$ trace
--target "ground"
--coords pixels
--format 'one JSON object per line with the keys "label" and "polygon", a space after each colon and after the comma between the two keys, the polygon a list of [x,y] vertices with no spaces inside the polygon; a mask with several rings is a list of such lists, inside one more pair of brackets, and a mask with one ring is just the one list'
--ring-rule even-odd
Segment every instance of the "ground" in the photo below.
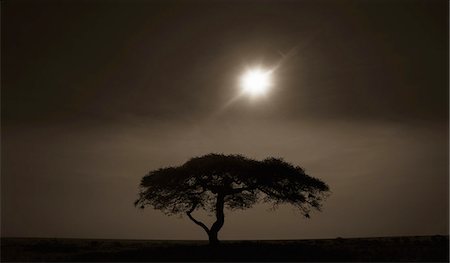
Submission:
{"label": "ground", "polygon": [[206,241],[166,241],[81,239],[10,238],[1,238],[1,261],[100,261],[392,261],[429,261],[449,262],[449,236],[420,236],[414,237],[354,238],[350,239],[338,238],[334,239],[253,241],[223,241],[219,247],[209,247]]}

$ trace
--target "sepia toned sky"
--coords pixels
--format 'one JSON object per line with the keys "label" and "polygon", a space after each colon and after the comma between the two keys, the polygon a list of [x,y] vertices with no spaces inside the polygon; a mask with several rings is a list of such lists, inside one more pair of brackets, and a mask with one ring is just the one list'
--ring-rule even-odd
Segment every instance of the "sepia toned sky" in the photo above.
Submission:
{"label": "sepia toned sky", "polygon": [[[320,213],[313,213],[308,220],[287,205],[273,211],[263,204],[246,211],[226,212],[225,224],[218,236],[223,239],[290,239],[448,234],[448,1],[265,1],[78,1],[2,1],[1,184],[1,235],[5,237],[54,237],[156,239],[207,239],[204,231],[186,218],[170,217],[152,209],[139,210],[133,206],[140,180],[148,171],[165,166],[180,165],[192,157],[210,153],[242,154],[258,160],[273,156],[303,167],[307,173],[328,183],[332,192]],[[267,96],[253,99],[244,97],[236,99],[240,74],[253,66],[272,67],[283,59],[283,63],[274,73],[274,84]],[[197,213],[198,218],[211,222],[209,215]]]}

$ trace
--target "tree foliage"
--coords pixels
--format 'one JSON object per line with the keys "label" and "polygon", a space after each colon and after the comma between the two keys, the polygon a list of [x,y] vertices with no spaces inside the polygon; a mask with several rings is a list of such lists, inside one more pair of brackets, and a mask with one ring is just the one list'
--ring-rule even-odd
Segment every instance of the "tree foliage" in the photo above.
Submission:
{"label": "tree foliage", "polygon": [[[139,196],[134,205],[141,207],[150,206],[169,215],[178,214],[187,214],[192,221],[202,227],[209,235],[215,231],[215,236],[223,224],[223,209],[247,209],[259,202],[271,203],[275,208],[280,204],[286,203],[295,206],[307,218],[311,210],[320,210],[322,202],[329,191],[329,187],[323,182],[306,174],[301,167],[293,165],[278,158],[268,158],[262,161],[253,160],[240,155],[209,154],[204,156],[192,158],[181,166],[161,168],[150,172],[141,179]],[[192,217],[191,213],[198,209],[202,209],[216,214],[217,220],[210,229],[205,225]]]}

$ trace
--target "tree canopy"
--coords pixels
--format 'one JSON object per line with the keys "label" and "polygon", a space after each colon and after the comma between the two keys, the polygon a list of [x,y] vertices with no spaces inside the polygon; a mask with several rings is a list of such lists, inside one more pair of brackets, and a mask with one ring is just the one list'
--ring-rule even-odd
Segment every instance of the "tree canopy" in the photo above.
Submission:
{"label": "tree canopy", "polygon": [[[320,180],[306,174],[303,168],[291,164],[279,158],[268,158],[262,161],[255,160],[239,155],[208,154],[204,156],[192,158],[181,166],[161,168],[150,172],[141,179],[139,196],[134,205],[141,207],[150,206],[169,215],[178,214],[187,214],[192,221],[203,228],[208,233],[211,242],[217,239],[217,233],[223,225],[224,216],[223,209],[247,209],[259,202],[271,203],[274,207],[283,203],[290,204],[297,208],[307,218],[311,210],[320,210],[322,202],[329,191],[327,184]],[[216,214],[217,221],[209,228],[204,224],[192,217],[191,213],[198,209],[202,209]]]}

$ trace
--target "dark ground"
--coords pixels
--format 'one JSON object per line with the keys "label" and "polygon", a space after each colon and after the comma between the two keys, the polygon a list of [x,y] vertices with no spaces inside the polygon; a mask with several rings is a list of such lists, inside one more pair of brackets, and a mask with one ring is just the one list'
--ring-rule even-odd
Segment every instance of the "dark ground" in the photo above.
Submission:
{"label": "dark ground", "polygon": [[398,237],[337,239],[298,240],[254,241],[223,241],[219,247],[209,247],[206,241],[159,241],[125,240],[77,239],[12,238],[1,238],[1,261],[8,261],[146,261],[392,261],[434,261],[449,262],[449,236],[422,236],[420,237]]}

